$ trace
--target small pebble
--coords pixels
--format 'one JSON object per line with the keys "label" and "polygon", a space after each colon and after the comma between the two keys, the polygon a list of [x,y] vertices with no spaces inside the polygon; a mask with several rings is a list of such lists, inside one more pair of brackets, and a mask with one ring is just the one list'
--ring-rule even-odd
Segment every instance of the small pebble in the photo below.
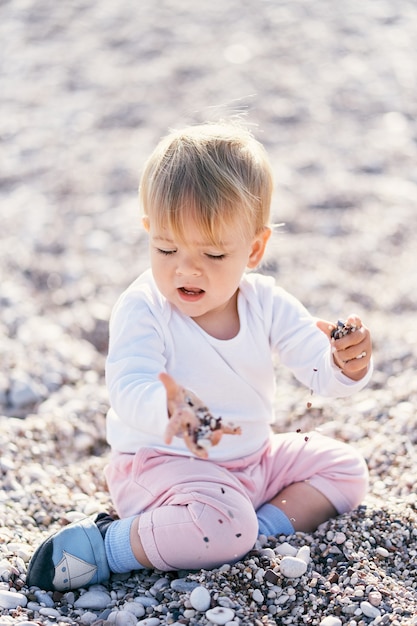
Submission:
{"label": "small pebble", "polygon": [[40,590],[36,590],[35,593],[36,600],[41,604],[47,607],[54,607],[55,603],[51,596],[47,594],[47,593]]}
{"label": "small pebble", "polygon": [[278,544],[276,548],[275,549],[276,553],[283,556],[296,556],[298,549],[292,546],[287,542],[283,542],[282,544]]}
{"label": "small pebble", "polygon": [[39,610],[40,615],[53,618],[58,618],[60,617],[60,613],[57,609],[49,607],[41,607]]}
{"label": "small pebble", "polygon": [[363,614],[367,617],[373,618],[374,619],[380,616],[380,611],[377,607],[373,606],[370,602],[366,601],[362,601],[360,604],[360,608]]}
{"label": "small pebble", "polygon": [[377,607],[381,604],[382,600],[382,594],[378,591],[370,591],[368,595],[368,600],[371,605]]}
{"label": "small pebble", "polygon": [[216,625],[223,626],[229,621],[233,620],[235,614],[233,610],[228,608],[220,607],[215,607],[206,611],[205,615],[209,621]]}
{"label": "small pebble", "polygon": [[80,617],[80,624],[82,624],[82,626],[89,626],[93,624],[95,622],[97,622],[97,614],[90,611],[85,611]]}
{"label": "small pebble", "polygon": [[191,605],[195,610],[203,612],[208,610],[210,606],[211,600],[211,596],[208,590],[204,587],[198,586],[191,592],[190,597],[190,601]]}
{"label": "small pebble", "polygon": [[302,559],[296,557],[286,556],[281,560],[279,567],[282,574],[284,576],[287,578],[297,578],[303,575],[307,570],[307,563]]}
{"label": "small pebble", "polygon": [[[109,615],[106,621],[109,624],[113,624],[116,626],[137,626],[138,622],[136,618],[131,612],[123,611],[112,611]],[[139,622],[144,626],[144,620]],[[156,623],[159,624],[159,619]]]}
{"label": "small pebble", "polygon": [[0,607],[6,609],[15,609],[20,606],[21,607],[25,607],[27,604],[27,600],[26,596],[20,593],[13,592],[5,590],[0,590]]}
{"label": "small pebble", "polygon": [[310,550],[309,546],[302,546],[298,551],[295,557],[302,560],[308,565],[310,561]]}
{"label": "small pebble", "polygon": [[146,611],[143,605],[137,602],[133,601],[130,602],[125,602],[122,608],[123,611],[130,612],[137,618],[145,617]]}
{"label": "small pebble", "polygon": [[94,589],[86,592],[79,597],[75,602],[74,606],[77,608],[90,609],[104,609],[111,602],[111,598],[109,594],[100,590]]}
{"label": "small pebble", "polygon": [[186,581],[182,579],[173,579],[170,585],[173,590],[180,592],[192,592],[198,585],[198,583],[194,582]]}
{"label": "small pebble", "polygon": [[380,556],[384,558],[388,557],[390,553],[389,552],[387,549],[381,546],[380,546],[376,548],[376,553]]}
{"label": "small pebble", "polygon": [[258,589],[254,589],[252,593],[252,597],[255,602],[259,604],[262,604],[264,601],[264,596],[260,590]]}
{"label": "small pebble", "polygon": [[264,548],[259,551],[259,553],[261,556],[265,556],[272,560],[276,557],[276,554],[272,548]]}
{"label": "small pebble", "polygon": [[141,626],[158,626],[162,623],[161,622],[159,619],[159,618],[154,617],[150,617],[148,618],[144,618],[146,619],[140,621],[139,624]]}
{"label": "small pebble", "polygon": [[154,597],[144,596],[140,595],[142,596],[137,596],[133,599],[135,603],[139,603],[146,608],[146,607],[155,606],[159,603],[157,601]]}
{"label": "small pebble", "polygon": [[335,616],[325,616],[320,622],[320,626],[342,626],[342,620]]}
{"label": "small pebble", "polygon": [[280,595],[279,596],[276,600],[276,604],[278,605],[282,605],[286,603],[289,599],[289,595],[284,593]]}
{"label": "small pebble", "polygon": [[273,584],[276,584],[278,580],[279,576],[273,570],[269,569],[265,571],[264,580]]}

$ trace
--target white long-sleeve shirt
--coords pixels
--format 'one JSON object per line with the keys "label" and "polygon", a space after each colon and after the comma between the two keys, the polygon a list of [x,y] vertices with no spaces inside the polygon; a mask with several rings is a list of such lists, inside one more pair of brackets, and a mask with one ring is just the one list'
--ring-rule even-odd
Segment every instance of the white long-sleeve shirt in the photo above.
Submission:
{"label": "white long-sleeve shirt", "polygon": [[152,447],[169,452],[193,456],[180,437],[175,437],[171,445],[164,444],[164,433],[168,423],[166,392],[158,377],[159,372],[166,371],[181,385],[197,394],[215,417],[221,417],[224,424],[231,423],[242,428],[242,435],[224,435],[217,446],[210,448],[209,455],[211,460],[226,461],[252,454],[263,446],[270,435],[275,393],[275,359],[289,367],[297,379],[322,396],[345,397],[365,387],[372,370],[360,381],[352,381],[335,366],[327,337],[316,327],[315,320],[296,299],[276,284],[273,278],[250,272],[242,278],[238,294],[239,332],[233,339],[221,340],[210,336],[192,319],[184,315],[169,303],[157,289],[150,269],[131,284],[118,300],[111,316],[109,350],[106,366],[106,377],[111,406],[107,418],[107,439],[114,452],[134,453],[142,447]]}

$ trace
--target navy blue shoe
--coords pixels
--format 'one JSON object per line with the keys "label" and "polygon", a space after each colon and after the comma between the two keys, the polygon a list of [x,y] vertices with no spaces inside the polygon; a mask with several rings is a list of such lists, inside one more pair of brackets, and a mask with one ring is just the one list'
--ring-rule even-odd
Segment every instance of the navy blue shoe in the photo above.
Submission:
{"label": "navy blue shoe", "polygon": [[102,534],[92,518],[85,518],[80,521],[74,522],[63,528],[43,542],[37,549],[29,562],[26,579],[26,585],[31,586],[36,586],[44,590],[55,590],[63,592],[104,582],[110,578],[111,573],[108,566]]}

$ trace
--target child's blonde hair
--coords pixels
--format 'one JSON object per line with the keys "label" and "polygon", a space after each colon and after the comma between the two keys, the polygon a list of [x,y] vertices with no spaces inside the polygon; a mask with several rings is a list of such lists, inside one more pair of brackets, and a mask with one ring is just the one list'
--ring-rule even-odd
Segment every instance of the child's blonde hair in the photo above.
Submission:
{"label": "child's blonde hair", "polygon": [[208,239],[214,243],[218,240],[219,232],[232,223],[240,222],[241,235],[252,236],[262,230],[269,222],[271,198],[273,185],[271,169],[265,149],[245,127],[233,123],[206,123],[171,132],[158,145],[146,163],[140,186],[140,197],[145,215],[161,227],[166,227],[177,237],[182,238],[185,224],[192,218]]}

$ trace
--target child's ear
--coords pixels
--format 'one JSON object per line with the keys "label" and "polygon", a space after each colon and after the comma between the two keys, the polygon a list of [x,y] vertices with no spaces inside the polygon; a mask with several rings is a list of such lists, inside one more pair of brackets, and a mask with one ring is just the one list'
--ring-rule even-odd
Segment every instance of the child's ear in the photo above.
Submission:
{"label": "child's ear", "polygon": [[147,233],[150,229],[150,225],[149,216],[145,215],[142,218],[142,224]]}
{"label": "child's ear", "polygon": [[248,269],[253,269],[257,267],[260,263],[263,257],[265,252],[266,246],[271,235],[271,229],[265,226],[258,234],[254,237],[247,265]]}

